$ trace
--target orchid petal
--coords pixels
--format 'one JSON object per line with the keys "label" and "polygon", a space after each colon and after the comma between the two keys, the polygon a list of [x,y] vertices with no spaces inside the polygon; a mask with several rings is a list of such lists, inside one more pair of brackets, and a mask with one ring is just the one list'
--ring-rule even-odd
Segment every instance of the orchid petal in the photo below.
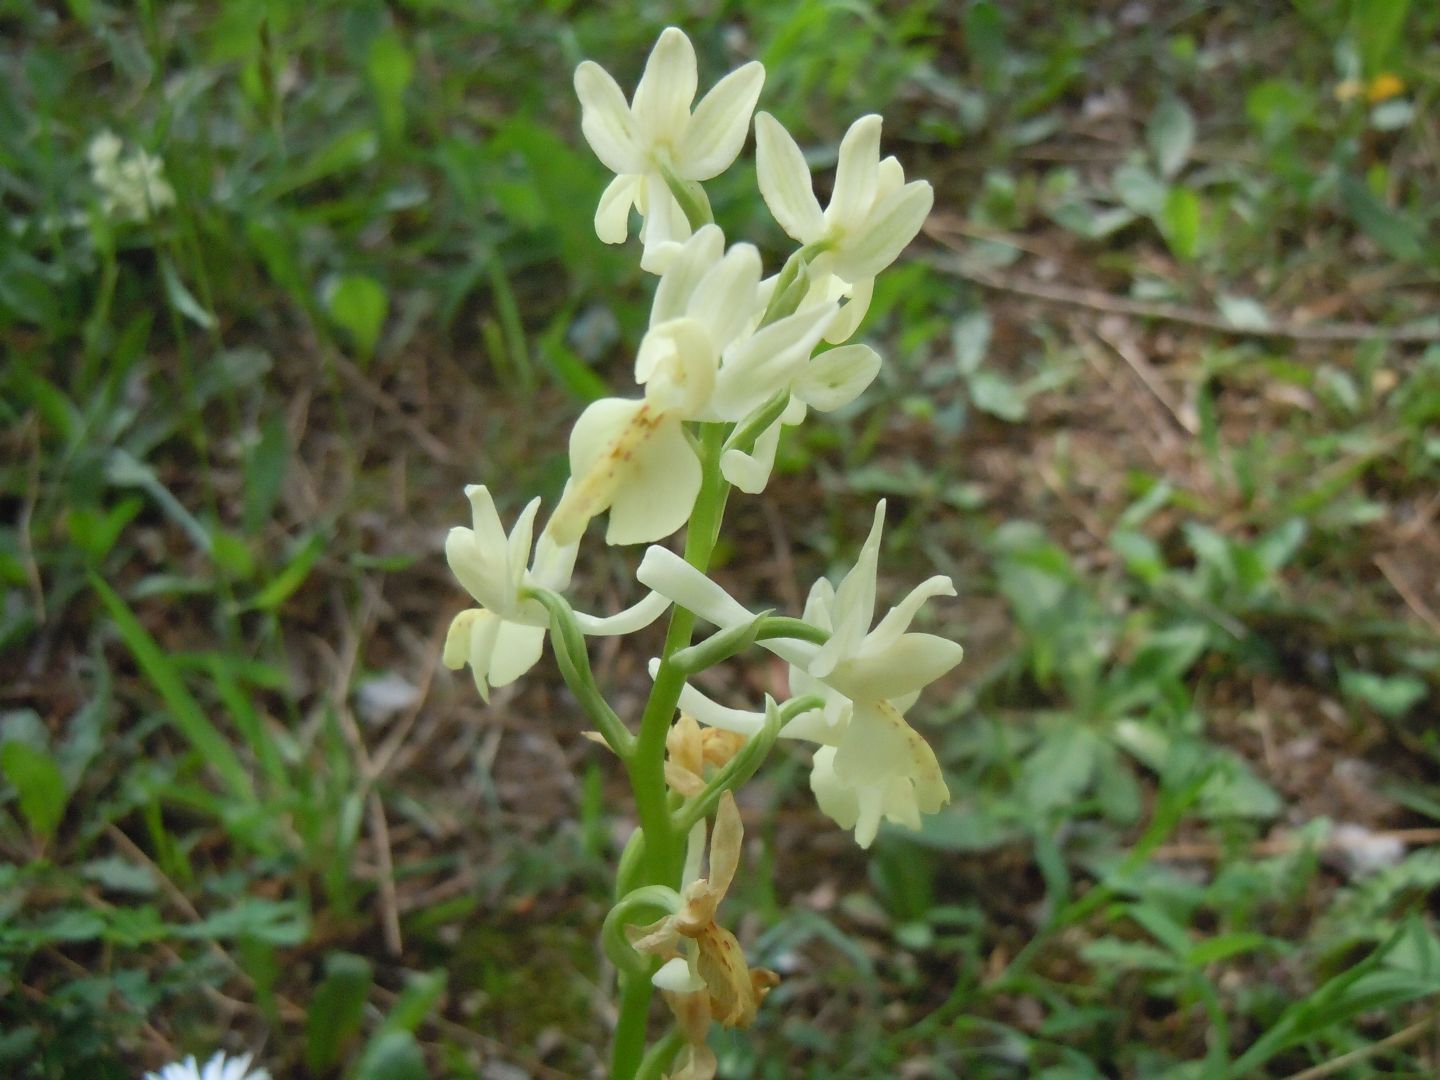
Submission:
{"label": "orchid petal", "polygon": [[733,163],[743,146],[755,105],[764,83],[765,71],[761,63],[753,60],[727,75],[710,90],[697,105],[678,148],[676,166],[681,176],[693,180],[707,180],[721,173]]}
{"label": "orchid petal", "polygon": [[846,341],[855,334],[868,311],[873,296],[874,278],[865,278],[854,283],[848,290],[848,299],[841,307],[839,313],[830,325],[825,334],[825,341],[837,345]]}
{"label": "orchid petal", "polygon": [[855,653],[868,631],[874,608],[878,557],[883,528],[886,502],[882,499],[877,505],[871,529],[855,563],[836,591],[832,612],[833,628],[831,639],[822,647],[811,668],[811,673],[822,679],[830,673],[841,660]]}
{"label": "orchid petal", "polygon": [[657,286],[650,318],[651,327],[689,314],[691,300],[699,283],[722,257],[724,246],[724,236],[719,226],[710,224],[699,229],[687,240],[663,274]]}
{"label": "orchid petal", "polygon": [[861,231],[847,238],[847,242],[836,254],[835,272],[847,280],[854,281],[872,277],[891,264],[920,231],[933,205],[933,189],[927,181],[914,181],[886,197],[868,216]]}
{"label": "orchid petal", "polygon": [[688,120],[698,81],[696,57],[692,44],[682,31],[674,27],[667,27],[660,36],[650,54],[631,103],[635,123],[651,143],[673,143],[681,137]]}
{"label": "orchid petal", "polygon": [[885,648],[874,651],[864,650],[860,655],[843,659],[828,676],[828,683],[853,700],[884,701],[919,690],[954,668],[963,659],[963,648],[957,643],[935,635],[912,633],[903,635]]}
{"label": "orchid petal", "polygon": [[622,174],[616,176],[607,186],[601,196],[594,219],[597,236],[605,243],[616,244],[624,243],[629,233],[629,218],[631,209],[634,204],[642,181],[639,176]]}
{"label": "orchid petal", "polygon": [[620,88],[611,75],[596,63],[584,60],[577,68],[574,77],[574,87],[582,107],[582,131],[587,141],[602,163],[612,172],[623,175],[643,172],[645,165],[636,130],[635,120]]}
{"label": "orchid petal", "polygon": [[702,467],[678,417],[664,416],[649,436],[641,440],[625,464],[625,478],[613,496],[606,542],[613,545],[653,542],[673,533],[689,520],[702,480]]}
{"label": "orchid petal", "polygon": [[808,244],[818,239],[825,232],[825,219],[813,190],[810,172],[800,148],[783,126],[768,113],[760,112],[755,117],[757,181],[764,201],[777,222],[788,235],[802,244]]}
{"label": "orchid petal", "polygon": [[735,244],[706,274],[699,283],[688,306],[689,313],[706,327],[717,351],[722,350],[741,333],[755,311],[755,297],[761,273],[760,254],[752,244]]}
{"label": "orchid petal", "polygon": [[930,599],[937,597],[953,597],[957,595],[951,578],[946,575],[934,575],[911,590],[900,603],[891,608],[866,639],[863,652],[887,648],[900,638],[908,629],[919,609]]}
{"label": "orchid petal", "polygon": [[882,121],[880,116],[872,114],[857,119],[850,127],[841,142],[834,186],[825,214],[826,225],[831,230],[851,230],[864,220],[874,201],[878,182],[879,144]]}
{"label": "orchid petal", "polygon": [[829,350],[814,357],[793,387],[794,394],[810,406],[822,412],[832,411],[852,402],[869,386],[879,372],[882,362],[878,353],[871,347],[861,344],[852,344]]}
{"label": "orchid petal", "polygon": [[488,680],[493,687],[508,685],[530,670],[541,657],[547,628],[540,626],[531,626],[509,621],[499,621],[490,661]]}

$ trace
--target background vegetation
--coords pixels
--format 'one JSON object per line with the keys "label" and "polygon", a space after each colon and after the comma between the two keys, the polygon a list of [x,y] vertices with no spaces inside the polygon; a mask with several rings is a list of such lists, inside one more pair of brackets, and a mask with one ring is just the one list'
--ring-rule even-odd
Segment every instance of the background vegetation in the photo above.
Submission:
{"label": "background vegetation", "polygon": [[[0,2],[0,588],[0,1073],[14,1078],[127,1078],[191,1051],[255,1049],[277,1077],[594,1076],[607,1038],[608,978],[596,946],[610,866],[627,831],[613,771],[548,666],[483,707],[467,678],[436,669],[443,629],[464,600],[443,564],[444,529],[465,519],[462,485],[485,480],[514,508],[562,483],[564,433],[586,399],[623,384],[652,286],[590,227],[603,173],[581,142],[568,72],[588,55],[631,85],[659,28],[681,22],[701,51],[702,83],[755,56],[770,72],[763,100],[827,166],[851,118],[883,111],[887,148],[938,189],[928,234],[883,282],[865,331],[888,359],[879,383],[855,408],[791,438],[766,496],[732,501],[725,580],[737,594],[798,609],[803,583],[850,558],[878,493],[891,498],[889,595],[937,569],[961,583],[940,630],[966,643],[968,662],[914,714],[945,762],[956,802],[918,835],[887,832],[868,856],[816,812],[798,757],[769,770],[744,807],[753,847],[731,906],[752,959],[784,973],[751,1038],[721,1040],[724,1077],[1432,1077],[1439,1066],[1440,729],[1440,334],[1436,221],[1440,203],[1440,6],[1391,0],[870,3],[827,0],[618,5],[469,0],[40,4]],[[161,158],[176,201],[144,221],[106,212],[85,153],[104,129]],[[712,192],[728,234],[779,241],[745,175]],[[606,551],[583,569],[584,599],[612,609],[628,596],[634,552]],[[643,700],[643,656],[596,645],[597,668],[622,702]],[[749,701],[783,674],[761,664],[721,692]]]}

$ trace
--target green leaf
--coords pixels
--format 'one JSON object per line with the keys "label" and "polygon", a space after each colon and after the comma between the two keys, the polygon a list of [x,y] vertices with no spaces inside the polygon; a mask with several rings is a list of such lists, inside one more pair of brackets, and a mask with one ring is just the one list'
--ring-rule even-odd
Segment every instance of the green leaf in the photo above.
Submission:
{"label": "green leaf", "polygon": [[345,953],[331,953],[326,960],[326,976],[311,997],[307,1019],[305,1060],[310,1072],[321,1072],[337,1064],[346,1043],[358,1032],[372,982],[372,966],[364,957]]}
{"label": "green leaf", "polygon": [[1424,230],[1420,223],[1380,202],[1363,182],[1351,176],[1341,177],[1339,188],[1342,204],[1356,225],[1388,255],[1401,261],[1416,261],[1422,258],[1424,251],[1422,240]]}
{"label": "green leaf", "polygon": [[244,530],[252,535],[261,531],[274,509],[279,497],[290,454],[285,417],[276,411],[261,420],[259,439],[248,449],[244,465],[245,487],[244,507],[242,519]]}
{"label": "green leaf", "polygon": [[394,1032],[413,1032],[423,1023],[435,1006],[446,989],[448,972],[442,968],[431,972],[415,975],[400,993],[382,1022],[377,1035]]}
{"label": "green leaf", "polygon": [[214,768],[232,792],[246,804],[254,803],[255,797],[249,776],[228,741],[209,720],[204,710],[186,687],[173,662],[149,634],[121,597],[97,575],[91,573],[90,582],[120,636],[131,652],[140,668],[165,703],[170,721],[204,761]]}
{"label": "green leaf", "polygon": [[992,370],[982,369],[974,373],[968,381],[968,387],[973,403],[977,409],[1006,421],[1014,423],[1024,419],[1027,412],[1027,396],[1023,389]]}
{"label": "green leaf", "polygon": [[1101,744],[1099,738],[1089,729],[1066,719],[1043,739],[1038,749],[1027,758],[1021,770],[1020,783],[1027,804],[1037,815],[1076,800],[1089,786],[1093,777]]}
{"label": "green leaf", "polygon": [[183,283],[169,257],[162,255],[159,262],[165,294],[173,307],[182,315],[206,330],[214,330],[218,324],[216,317],[204,308]]}
{"label": "green leaf", "polygon": [[1351,0],[1351,25],[1360,56],[1364,75],[1371,78],[1383,72],[1393,64],[1397,43],[1409,12],[1410,0]]}
{"label": "green leaf", "polygon": [[362,274],[350,274],[331,281],[325,291],[324,300],[329,316],[353,341],[362,359],[368,359],[372,356],[388,311],[388,297],[383,287],[374,279]]}
{"label": "green leaf", "polygon": [[325,538],[319,534],[314,534],[306,540],[291,560],[248,604],[252,609],[273,610],[281,606],[306,580],[325,547]]}
{"label": "green leaf", "polygon": [[248,896],[230,908],[212,915],[199,922],[175,928],[175,933],[181,936],[203,940],[248,938],[276,946],[296,946],[305,942],[309,935],[310,927],[309,917],[300,902],[293,900],[278,901]]}
{"label": "green leaf", "polygon": [[1340,674],[1341,687],[1346,696],[1368,705],[1387,718],[1396,719],[1408,713],[1427,696],[1428,687],[1425,681],[1414,675],[1402,674],[1387,676],[1364,671],[1342,670]]}
{"label": "green leaf", "polygon": [[1161,101],[1153,113],[1147,126],[1147,140],[1161,175],[1169,180],[1178,174],[1188,159],[1193,146],[1196,129],[1194,117],[1186,105],[1178,98],[1170,97]]}
{"label": "green leaf", "polygon": [[371,1041],[353,1075],[353,1080],[428,1080],[423,1052],[412,1033],[401,1031],[387,1031],[379,1034]]}
{"label": "green leaf", "polygon": [[952,343],[956,367],[962,376],[970,377],[976,373],[987,354],[992,334],[992,323],[988,312],[982,308],[969,312],[957,320],[952,331]]}
{"label": "green leaf", "polygon": [[0,745],[0,769],[16,790],[21,810],[36,835],[45,840],[52,837],[63,815],[68,796],[60,769],[47,752],[26,742],[13,738]]}
{"label": "green leaf", "polygon": [[366,71],[380,111],[382,127],[387,137],[396,138],[403,132],[405,115],[404,106],[404,94],[413,77],[415,62],[399,36],[391,31],[376,36],[371,42],[366,63]]}
{"label": "green leaf", "polygon": [[1198,251],[1201,225],[1201,206],[1199,198],[1190,188],[1174,187],[1167,196],[1159,224],[1161,231],[1172,251],[1177,257],[1188,260],[1193,258]]}

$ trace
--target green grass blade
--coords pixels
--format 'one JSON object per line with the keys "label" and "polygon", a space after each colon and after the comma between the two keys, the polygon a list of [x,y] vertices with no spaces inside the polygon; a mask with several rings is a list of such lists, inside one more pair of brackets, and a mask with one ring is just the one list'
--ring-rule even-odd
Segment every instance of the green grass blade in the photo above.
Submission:
{"label": "green grass blade", "polygon": [[207,717],[200,704],[185,686],[177,669],[120,596],[93,571],[89,576],[90,583],[106,609],[114,625],[142,671],[160,695],[166,706],[170,720],[191,745],[220,775],[229,789],[247,803],[255,802],[255,793],[248,774],[228,741]]}

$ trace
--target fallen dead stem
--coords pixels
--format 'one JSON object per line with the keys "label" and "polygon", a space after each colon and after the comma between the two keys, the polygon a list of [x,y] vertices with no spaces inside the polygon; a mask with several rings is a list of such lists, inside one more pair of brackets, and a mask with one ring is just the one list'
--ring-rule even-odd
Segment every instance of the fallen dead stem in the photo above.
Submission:
{"label": "fallen dead stem", "polygon": [[1427,344],[1440,343],[1440,327],[1417,325],[1386,327],[1352,322],[1308,323],[1276,318],[1265,326],[1236,326],[1220,314],[1176,304],[1140,301],[1098,290],[1048,283],[1017,274],[1003,273],[978,266],[960,257],[959,236],[977,235],[1026,250],[1021,244],[1006,239],[1002,234],[976,231],[937,215],[926,224],[924,233],[949,250],[928,255],[927,262],[937,269],[987,288],[1046,302],[1074,306],[1101,313],[1184,324],[1236,337],[1278,338],[1302,341],[1333,342],[1377,341]]}

